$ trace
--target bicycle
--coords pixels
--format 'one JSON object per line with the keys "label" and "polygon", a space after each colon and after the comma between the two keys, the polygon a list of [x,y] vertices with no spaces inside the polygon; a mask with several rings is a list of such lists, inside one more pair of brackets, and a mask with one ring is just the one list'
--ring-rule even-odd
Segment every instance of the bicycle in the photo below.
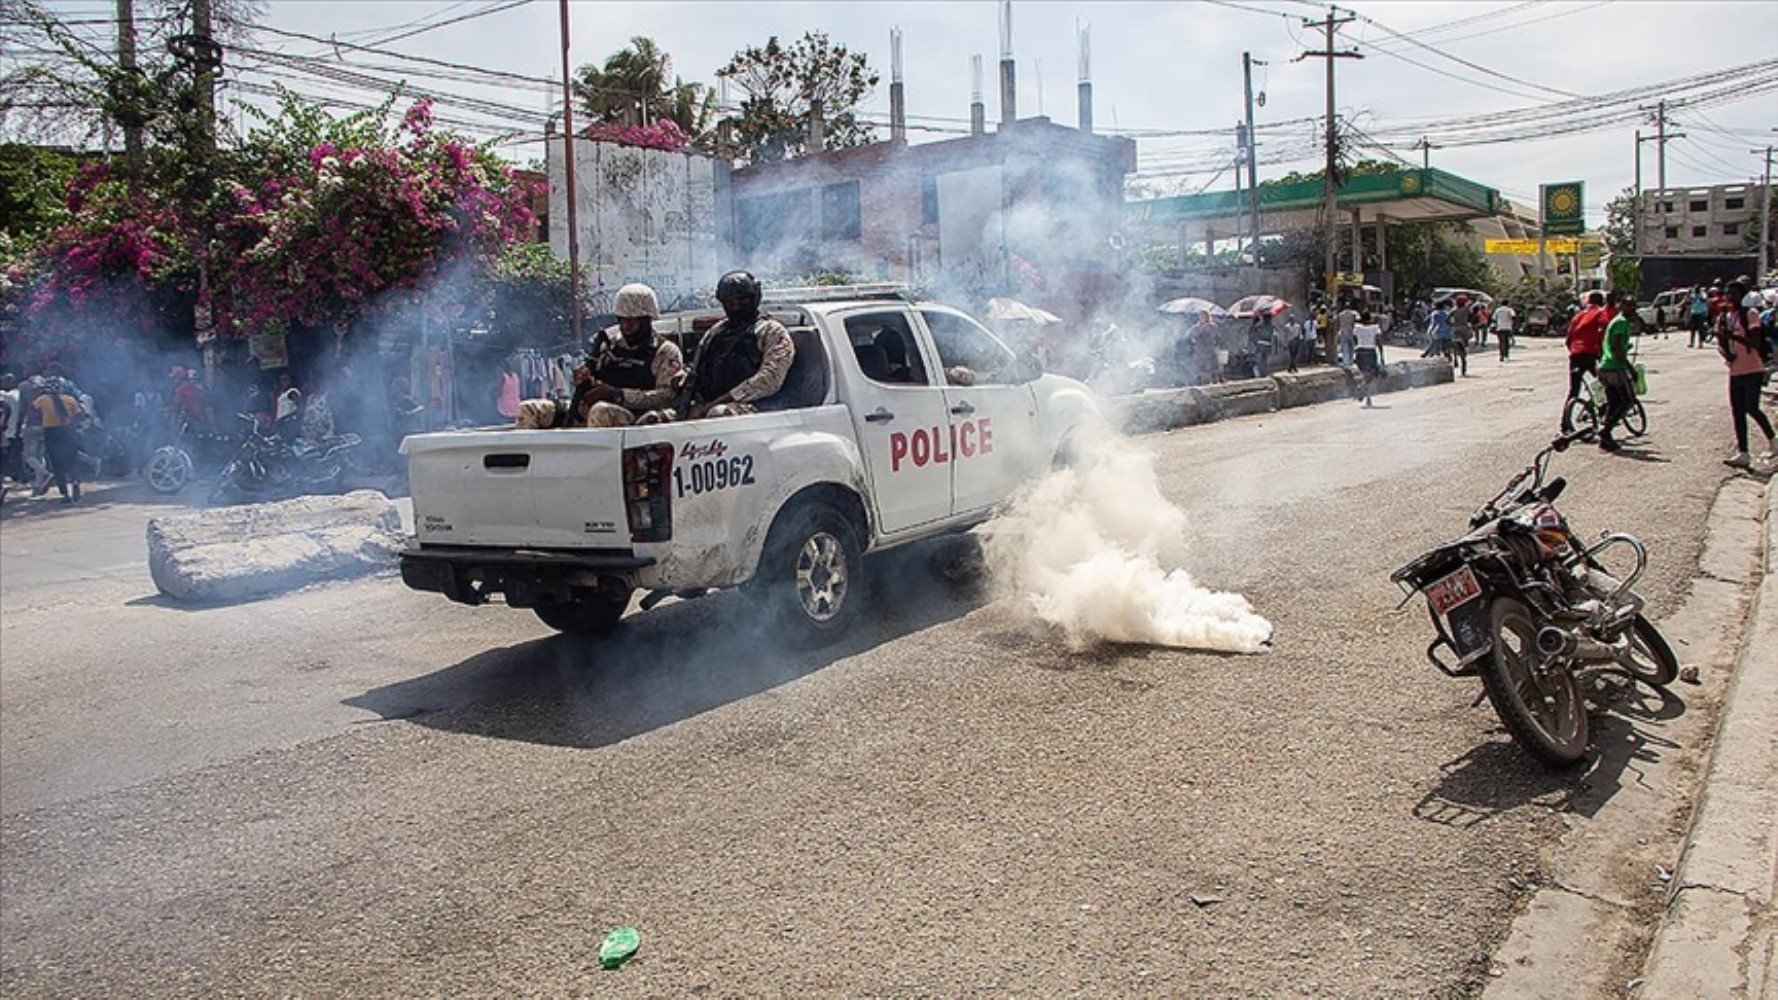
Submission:
{"label": "bicycle", "polygon": [[[1568,423],[1587,440],[1595,439],[1603,419],[1607,400],[1605,385],[1593,372],[1582,375],[1581,393],[1566,403]],[[1618,425],[1629,438],[1640,438],[1647,433],[1648,417],[1640,397],[1635,397]]]}

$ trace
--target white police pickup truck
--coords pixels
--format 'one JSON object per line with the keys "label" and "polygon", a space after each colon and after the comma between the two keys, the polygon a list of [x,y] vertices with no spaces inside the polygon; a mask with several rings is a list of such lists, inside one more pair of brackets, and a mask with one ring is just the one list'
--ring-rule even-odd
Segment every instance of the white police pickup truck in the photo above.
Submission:
{"label": "white police pickup truck", "polygon": [[[810,645],[839,634],[859,612],[864,554],[981,523],[1028,478],[1052,467],[1075,429],[1098,413],[1091,391],[1076,381],[1042,373],[962,312],[879,288],[853,287],[768,294],[762,310],[790,328],[798,354],[784,386],[757,414],[626,428],[450,431],[409,436],[402,445],[409,464],[417,538],[400,559],[405,584],[475,606],[498,594],[562,632],[600,635],[615,626],[638,588],[649,592],[645,608],[666,595],[745,585],[757,591],[788,638]],[[969,368],[975,384],[954,385],[945,373]]]}

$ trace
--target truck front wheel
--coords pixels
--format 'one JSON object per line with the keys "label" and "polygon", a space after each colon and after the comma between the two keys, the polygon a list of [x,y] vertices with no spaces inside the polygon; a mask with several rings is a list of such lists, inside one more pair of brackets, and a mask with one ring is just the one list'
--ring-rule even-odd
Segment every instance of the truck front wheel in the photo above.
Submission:
{"label": "truck front wheel", "polygon": [[840,511],[824,503],[815,503],[789,511],[771,528],[752,587],[763,596],[775,631],[796,647],[814,647],[833,641],[851,625],[862,597],[862,557],[855,527]]}
{"label": "truck front wheel", "polygon": [[629,594],[590,593],[569,601],[539,601],[533,611],[542,622],[557,631],[572,635],[594,637],[607,635],[616,628],[629,602]]}

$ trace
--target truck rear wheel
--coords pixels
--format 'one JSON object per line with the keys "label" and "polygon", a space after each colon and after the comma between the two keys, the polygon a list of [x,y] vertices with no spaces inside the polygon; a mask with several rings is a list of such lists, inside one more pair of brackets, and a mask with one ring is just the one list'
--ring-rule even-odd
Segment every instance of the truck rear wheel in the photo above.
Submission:
{"label": "truck rear wheel", "polygon": [[560,632],[572,635],[593,637],[607,635],[616,628],[629,602],[629,595],[593,593],[568,601],[540,601],[532,610],[543,623]]}
{"label": "truck rear wheel", "polygon": [[769,609],[774,632],[796,647],[814,647],[831,642],[851,626],[863,597],[862,557],[855,527],[839,510],[825,503],[813,503],[795,508],[781,516],[769,534],[752,587],[763,595]]}

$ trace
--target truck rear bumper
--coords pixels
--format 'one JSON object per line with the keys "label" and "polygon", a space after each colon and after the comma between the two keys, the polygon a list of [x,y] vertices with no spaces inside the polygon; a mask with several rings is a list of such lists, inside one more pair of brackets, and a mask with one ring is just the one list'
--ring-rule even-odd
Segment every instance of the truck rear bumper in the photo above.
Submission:
{"label": "truck rear bumper", "polygon": [[587,550],[574,552],[456,546],[425,546],[404,550],[399,559],[403,582],[412,589],[440,593],[457,602],[472,605],[485,604],[494,593],[504,594],[509,605],[534,608],[539,600],[571,601],[576,590],[633,590],[637,572],[654,564],[655,560],[624,550]]}

